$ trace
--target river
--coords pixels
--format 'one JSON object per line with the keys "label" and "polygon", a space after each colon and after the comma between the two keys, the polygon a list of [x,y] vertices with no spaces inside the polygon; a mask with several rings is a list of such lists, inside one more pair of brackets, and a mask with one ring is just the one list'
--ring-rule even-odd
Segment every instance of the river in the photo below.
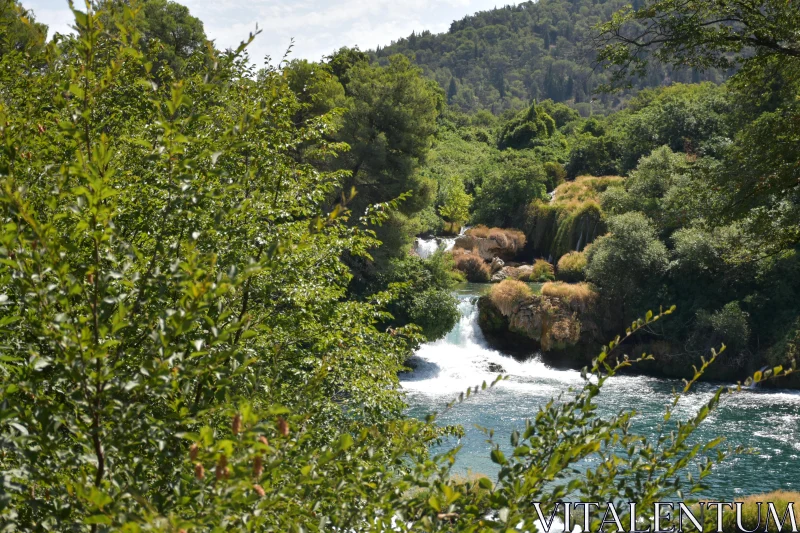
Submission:
{"label": "river", "polygon": [[[462,391],[485,380],[489,382],[498,376],[496,364],[507,373],[509,379],[467,400],[439,418],[439,424],[461,424],[467,433],[459,442],[452,440],[449,445],[461,444],[455,467],[457,473],[496,474],[497,466],[489,460],[490,447],[483,432],[474,426],[494,428],[496,441],[508,447],[509,436],[514,429],[522,430],[526,419],[535,415],[536,409],[571,386],[580,386],[582,382],[579,372],[548,368],[536,358],[523,363],[488,347],[477,324],[476,299],[488,285],[464,284],[456,290],[462,317],[445,339],[423,345],[414,357],[415,371],[401,375],[402,386],[407,393],[410,415],[422,417],[431,412],[439,411]],[[710,440],[718,436],[726,437],[726,445],[749,447],[750,453],[735,456],[719,467],[706,480],[711,487],[707,497],[726,498],[778,490],[800,490],[800,392],[752,389],[726,397],[719,408],[703,424],[696,434],[699,439]],[[636,409],[634,430],[653,437],[674,389],[682,387],[679,381],[639,376],[617,376],[608,381],[598,399],[600,413],[615,413],[622,409]],[[686,417],[712,395],[717,385],[701,383],[679,405],[675,415]]]}

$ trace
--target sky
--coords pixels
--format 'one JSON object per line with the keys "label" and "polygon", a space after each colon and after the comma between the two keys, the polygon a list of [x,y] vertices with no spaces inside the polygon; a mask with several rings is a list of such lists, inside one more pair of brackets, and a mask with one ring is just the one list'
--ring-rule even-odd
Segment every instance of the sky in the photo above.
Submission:
{"label": "sky", "polygon": [[[446,31],[452,21],[473,13],[509,3],[495,0],[293,0],[180,0],[197,17],[203,21],[207,36],[221,49],[237,46],[258,25],[262,32],[248,49],[252,60],[259,65],[268,54],[276,61],[281,59],[294,37],[294,47],[290,57],[317,60],[343,46],[358,46],[364,50],[386,45],[415,31],[429,30],[435,33]],[[69,33],[72,17],[65,0],[21,0],[24,7],[34,10],[35,19],[48,25],[51,37],[54,32]]]}

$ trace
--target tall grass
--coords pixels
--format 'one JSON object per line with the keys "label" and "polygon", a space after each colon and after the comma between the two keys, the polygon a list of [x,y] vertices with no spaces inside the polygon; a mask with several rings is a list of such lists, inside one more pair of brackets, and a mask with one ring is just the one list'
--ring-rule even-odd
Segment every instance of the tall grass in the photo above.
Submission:
{"label": "tall grass", "polygon": [[601,193],[614,186],[622,186],[624,182],[624,178],[617,176],[594,177],[592,176],[579,176],[573,181],[564,183],[558,186],[555,190],[555,197],[554,204],[559,205],[576,205],[588,201],[599,202]]}
{"label": "tall grass", "polygon": [[456,268],[463,273],[468,281],[477,283],[488,282],[491,277],[491,271],[490,267],[477,253],[475,249],[469,250],[461,248],[455,248],[452,253]]}
{"label": "tall grass", "polygon": [[[751,496],[742,499],[738,498],[735,500],[743,502],[742,511],[742,526],[747,530],[751,531],[755,530],[764,531],[768,514],[767,503],[772,502],[781,520],[789,503],[793,503],[796,522],[800,522],[800,492],[793,492],[780,490],[770,493]],[[732,510],[727,510],[723,516],[722,525],[723,533],[740,533],[736,523],[736,513]],[[783,531],[791,530],[791,522],[787,516],[787,521],[784,526]],[[777,531],[777,528],[770,517],[770,532]],[[758,502],[762,503],[759,523]],[[716,522],[716,516],[713,521]]]}
{"label": "tall grass", "polygon": [[555,278],[553,265],[547,261],[542,259],[537,259],[527,271],[523,271],[524,266],[517,269],[524,272],[518,276],[517,276],[520,281],[539,282],[553,281]]}
{"label": "tall grass", "polygon": [[549,282],[544,284],[541,291],[543,295],[558,298],[568,303],[573,310],[581,312],[585,312],[592,308],[597,299],[598,295],[588,283],[582,283],[570,284],[559,281],[555,282]]}
{"label": "tall grass", "polygon": [[507,279],[493,286],[488,296],[492,302],[501,312],[504,316],[510,316],[520,303],[533,296],[533,290],[525,283],[517,280]]}
{"label": "tall grass", "polygon": [[489,235],[489,231],[490,231],[488,227],[484,225],[477,225],[468,229],[465,233],[467,235],[478,238],[487,238]]}
{"label": "tall grass", "polygon": [[521,250],[525,246],[526,240],[525,234],[521,231],[514,229],[491,228],[488,233],[488,238],[496,241],[499,246],[517,251]]}

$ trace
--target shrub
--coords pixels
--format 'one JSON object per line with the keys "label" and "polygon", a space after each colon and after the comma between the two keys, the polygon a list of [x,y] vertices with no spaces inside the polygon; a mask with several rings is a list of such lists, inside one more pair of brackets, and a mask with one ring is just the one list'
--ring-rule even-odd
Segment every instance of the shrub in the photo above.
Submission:
{"label": "shrub", "polygon": [[490,267],[479,255],[472,253],[455,253],[453,255],[457,269],[464,273],[468,281],[477,283],[488,282],[491,278],[491,271]]}
{"label": "shrub", "polygon": [[[605,297],[610,298],[619,308],[624,315],[625,310],[651,297],[649,290],[654,290],[668,266],[668,253],[666,247],[659,239],[652,221],[638,211],[615,216],[609,219],[610,234],[597,239],[587,254],[586,278],[597,285]],[[625,320],[631,317],[625,315]]]}
{"label": "shrub", "polygon": [[[736,499],[742,502],[742,526],[749,531],[764,530],[766,523],[768,510],[767,503],[773,503],[780,519],[782,519],[789,503],[794,503],[795,521],[800,523],[800,493],[780,490],[765,494],[749,496],[742,499]],[[736,512],[731,510],[723,514],[722,529],[723,533],[736,533],[740,531],[736,523]],[[793,522],[787,517],[786,528]],[[713,521],[715,527],[716,516],[714,514]],[[761,503],[760,517],[758,503]],[[770,523],[774,524],[770,515]]]}
{"label": "shrub", "polygon": [[561,257],[557,265],[556,278],[561,281],[573,283],[585,280],[585,270],[587,262],[585,253],[573,251]]}
{"label": "shrub", "polygon": [[533,290],[525,283],[517,280],[507,279],[493,286],[489,294],[492,303],[506,316],[511,315],[518,305],[533,295]]}
{"label": "shrub", "polygon": [[589,283],[582,283],[570,284],[559,281],[545,283],[542,287],[541,291],[542,295],[559,298],[567,302],[573,310],[584,312],[589,311],[597,300],[598,296]]}
{"label": "shrub", "polygon": [[458,322],[460,315],[455,299],[450,291],[439,289],[430,289],[420,292],[415,291],[410,301],[407,311],[410,321],[421,327],[424,335],[430,341],[437,340],[444,337],[454,326]]}
{"label": "shrub", "polygon": [[486,226],[480,224],[470,228],[466,231],[466,235],[478,238],[488,238],[490,229]]}
{"label": "shrub", "polygon": [[554,272],[552,264],[545,260],[541,259],[537,259],[533,264],[530,273],[526,276],[518,278],[524,281],[541,282],[551,281],[554,280]]}
{"label": "shrub", "polygon": [[454,283],[452,273],[455,266],[452,256],[438,249],[430,258],[423,260],[416,256],[409,255],[389,261],[385,270],[380,273],[366,289],[366,294],[373,294],[389,286],[396,286],[396,296],[387,308],[392,318],[381,322],[382,330],[389,326],[396,328],[413,323],[420,327],[425,338],[429,341],[437,340],[445,335],[457,322],[460,315],[457,308],[457,301],[450,292]]}
{"label": "shrub", "polygon": [[549,190],[553,190],[560,185],[566,180],[567,174],[565,168],[560,163],[554,162],[549,162],[544,164],[544,170],[547,177]]}
{"label": "shrub", "polygon": [[738,301],[726,303],[725,306],[711,314],[705,311],[700,311],[697,313],[698,323],[701,328],[712,329],[715,339],[725,343],[731,351],[735,353],[746,348],[748,342],[750,337],[749,314],[741,309]]}
{"label": "shrub", "polygon": [[529,148],[543,144],[544,140],[552,136],[556,129],[555,122],[543,109],[534,103],[526,110],[522,111],[506,123],[499,134],[498,145],[500,149],[512,148],[519,149]]}

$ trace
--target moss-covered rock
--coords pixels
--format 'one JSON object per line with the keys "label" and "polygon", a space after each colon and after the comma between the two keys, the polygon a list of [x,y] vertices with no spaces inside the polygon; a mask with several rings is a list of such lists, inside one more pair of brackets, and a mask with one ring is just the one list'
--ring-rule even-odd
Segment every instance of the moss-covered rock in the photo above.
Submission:
{"label": "moss-covered rock", "polygon": [[[499,349],[525,348],[529,351],[540,351],[544,360],[553,366],[560,367],[569,367],[582,366],[592,360],[600,344],[600,329],[592,318],[590,313],[580,313],[575,311],[568,301],[559,298],[532,294],[516,301],[513,306],[497,302],[491,293],[479,299],[479,325],[490,343]],[[492,291],[501,293],[502,284]]]}
{"label": "moss-covered rock", "polygon": [[488,296],[481,296],[478,301],[479,316],[478,320],[480,329],[489,344],[498,349],[517,357],[526,357],[534,353],[538,348],[527,336],[509,331],[509,321],[494,304]]}

